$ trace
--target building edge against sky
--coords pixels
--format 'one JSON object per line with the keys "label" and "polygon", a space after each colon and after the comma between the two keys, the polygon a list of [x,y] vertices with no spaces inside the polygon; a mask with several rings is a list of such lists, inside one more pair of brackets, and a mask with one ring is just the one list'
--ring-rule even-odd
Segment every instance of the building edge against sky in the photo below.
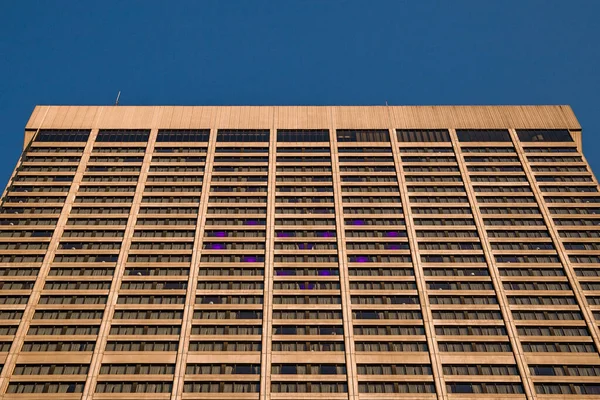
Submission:
{"label": "building edge against sky", "polygon": [[299,399],[505,399],[600,398],[600,294],[600,237],[598,184],[581,151],[581,125],[567,106],[37,106],[27,124],[23,154],[2,197],[0,237],[0,397],[8,399]]}

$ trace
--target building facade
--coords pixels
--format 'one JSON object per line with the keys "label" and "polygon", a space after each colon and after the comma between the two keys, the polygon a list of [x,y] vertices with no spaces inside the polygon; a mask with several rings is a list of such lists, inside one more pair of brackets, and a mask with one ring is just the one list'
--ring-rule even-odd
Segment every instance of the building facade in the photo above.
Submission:
{"label": "building facade", "polygon": [[364,400],[391,399],[600,399],[600,198],[597,182],[582,153],[580,125],[568,106],[312,107],[105,107],[37,106],[26,127],[23,153],[2,197],[0,224],[0,389],[1,399],[335,399]]}

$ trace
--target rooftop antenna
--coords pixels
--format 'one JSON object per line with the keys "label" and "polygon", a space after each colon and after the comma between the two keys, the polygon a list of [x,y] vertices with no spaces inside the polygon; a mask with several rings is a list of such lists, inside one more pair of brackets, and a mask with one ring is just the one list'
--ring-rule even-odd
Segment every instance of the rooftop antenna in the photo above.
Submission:
{"label": "rooftop antenna", "polygon": [[387,106],[388,106],[388,102],[386,99],[385,104]]}
{"label": "rooftop antenna", "polygon": [[119,100],[121,92],[122,91],[119,91],[115,102],[115,106],[118,106],[119,104]]}

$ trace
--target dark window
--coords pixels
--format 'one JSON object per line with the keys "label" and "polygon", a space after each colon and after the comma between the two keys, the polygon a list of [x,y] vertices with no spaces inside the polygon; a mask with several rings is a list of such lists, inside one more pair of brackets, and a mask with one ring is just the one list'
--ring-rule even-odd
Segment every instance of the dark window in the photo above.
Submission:
{"label": "dark window", "polygon": [[40,130],[38,134],[35,139],[36,142],[86,142],[88,139],[91,130]]}
{"label": "dark window", "polygon": [[136,129],[128,129],[124,130],[116,129],[101,129],[98,134],[95,142],[147,142],[150,134],[150,130],[146,129],[142,130]]}
{"label": "dark window", "polygon": [[217,136],[217,142],[270,142],[270,130],[235,130],[219,130]]}
{"label": "dark window", "polygon": [[389,142],[389,130],[337,130],[337,138],[338,142]]}
{"label": "dark window", "polygon": [[280,142],[329,142],[329,130],[278,130],[277,135],[277,141]]}
{"label": "dark window", "polygon": [[519,138],[522,142],[573,142],[573,139],[570,134],[568,130],[564,129],[565,130],[517,130],[517,134]]}
{"label": "dark window", "polygon": [[208,142],[209,138],[210,130],[208,129],[183,129],[169,130],[161,129],[158,133],[157,138],[157,142]]}
{"label": "dark window", "polygon": [[506,130],[456,130],[459,142],[511,142],[510,133]]}
{"label": "dark window", "polygon": [[556,373],[553,367],[549,366],[538,365],[536,366],[530,367],[533,371],[534,375],[541,376],[552,376],[556,375]]}
{"label": "dark window", "polygon": [[450,142],[450,138],[449,134],[447,130],[433,130],[397,130],[397,137],[399,142]]}

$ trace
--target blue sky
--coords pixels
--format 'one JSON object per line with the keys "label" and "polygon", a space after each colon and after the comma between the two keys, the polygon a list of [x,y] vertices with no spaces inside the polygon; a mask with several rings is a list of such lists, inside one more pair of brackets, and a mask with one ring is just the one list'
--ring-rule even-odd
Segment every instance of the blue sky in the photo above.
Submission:
{"label": "blue sky", "polygon": [[584,151],[596,172],[600,171],[600,43],[600,0],[436,1],[249,0],[143,1],[0,1],[0,110],[3,144],[0,148],[0,183],[4,186],[19,156],[25,124],[35,104],[112,104],[119,89],[123,105],[168,104],[178,105],[271,104],[363,105],[388,104],[571,104],[583,127]]}

